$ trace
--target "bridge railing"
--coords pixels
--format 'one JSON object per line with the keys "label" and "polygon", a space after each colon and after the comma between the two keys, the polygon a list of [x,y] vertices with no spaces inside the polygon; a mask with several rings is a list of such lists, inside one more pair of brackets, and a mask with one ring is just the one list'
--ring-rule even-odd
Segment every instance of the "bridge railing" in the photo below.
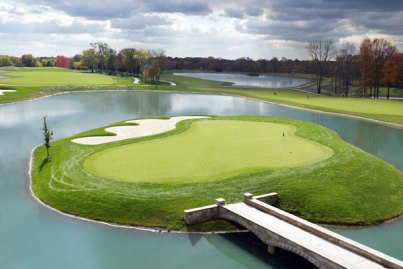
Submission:
{"label": "bridge railing", "polygon": [[249,205],[271,215],[309,232],[321,238],[355,253],[378,263],[392,269],[402,269],[403,263],[397,259],[394,258],[347,238],[340,235],[313,223],[300,218],[282,210],[265,203],[255,198],[249,193],[244,193],[244,202]]}

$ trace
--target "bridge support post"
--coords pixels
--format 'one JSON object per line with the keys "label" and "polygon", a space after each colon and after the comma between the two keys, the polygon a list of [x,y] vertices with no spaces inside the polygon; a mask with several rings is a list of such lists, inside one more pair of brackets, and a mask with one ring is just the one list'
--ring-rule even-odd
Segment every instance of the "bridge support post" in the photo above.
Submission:
{"label": "bridge support post", "polygon": [[225,199],[221,198],[217,198],[216,201],[216,205],[219,206],[224,206],[226,204]]}
{"label": "bridge support post", "polygon": [[275,253],[275,246],[271,245],[268,245],[268,253],[272,255],[276,254]]}

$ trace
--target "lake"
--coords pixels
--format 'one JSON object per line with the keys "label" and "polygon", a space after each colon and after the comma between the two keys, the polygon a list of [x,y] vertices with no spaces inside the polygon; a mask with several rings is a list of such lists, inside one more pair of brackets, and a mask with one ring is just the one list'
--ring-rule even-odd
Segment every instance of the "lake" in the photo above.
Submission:
{"label": "lake", "polygon": [[241,87],[248,87],[271,88],[290,88],[298,86],[309,82],[309,80],[290,77],[275,76],[265,75],[254,76],[243,74],[217,73],[201,73],[174,73],[174,75],[181,76],[191,77],[200,79],[234,83],[233,87],[234,86]]}
{"label": "lake", "polygon": [[[233,269],[250,268],[256,269],[265,268],[314,268],[298,257],[289,253],[280,251],[274,256],[267,255],[266,249],[258,240],[248,233],[219,235],[160,234],[106,226],[87,222],[63,216],[39,205],[31,196],[28,186],[28,164],[31,149],[42,142],[41,128],[43,123],[43,116],[47,115],[50,128],[55,132],[55,139],[63,138],[79,132],[127,119],[168,116],[208,114],[213,115],[274,115],[314,122],[336,130],[344,140],[389,161],[403,171],[403,130],[360,119],[289,108],[238,97],[201,94],[183,94],[163,92],[145,92],[123,91],[115,92],[72,93],[24,102],[0,106],[0,268],[39,268],[43,269],[58,268],[85,268],[89,269],[126,268],[229,268]],[[374,227],[347,229],[333,229],[338,232],[399,259],[403,259],[403,238],[400,234],[403,229],[403,219]]]}

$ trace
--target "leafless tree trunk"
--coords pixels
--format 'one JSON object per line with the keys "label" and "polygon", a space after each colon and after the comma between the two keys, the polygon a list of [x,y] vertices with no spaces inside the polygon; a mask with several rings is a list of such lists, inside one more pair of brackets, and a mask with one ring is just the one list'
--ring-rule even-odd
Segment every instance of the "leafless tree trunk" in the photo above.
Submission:
{"label": "leafless tree trunk", "polygon": [[306,46],[306,50],[315,65],[316,77],[317,93],[321,94],[322,87],[323,77],[326,71],[328,61],[335,56],[335,52],[336,50],[334,45],[334,41],[331,39],[322,41],[310,41]]}
{"label": "leafless tree trunk", "polygon": [[355,48],[354,44],[350,43],[344,43],[338,53],[338,54],[336,58],[339,66],[340,66],[339,73],[339,74],[341,81],[342,89],[346,97],[349,95],[349,89],[352,83],[353,75],[352,65],[353,57],[355,53]]}

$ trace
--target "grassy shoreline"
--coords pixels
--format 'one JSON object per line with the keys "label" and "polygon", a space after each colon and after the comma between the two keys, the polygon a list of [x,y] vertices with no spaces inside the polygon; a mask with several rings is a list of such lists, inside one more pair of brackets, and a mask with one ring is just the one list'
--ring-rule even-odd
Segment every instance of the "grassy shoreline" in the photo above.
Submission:
{"label": "grassy shoreline", "polygon": [[[255,100],[264,101],[305,109],[355,116],[367,119],[372,119],[384,123],[391,123],[400,128],[403,128],[403,100],[381,100],[361,98],[348,98],[320,95],[309,93],[309,99],[307,96],[307,92],[290,89],[269,89],[247,88],[237,88],[231,87],[232,83],[202,80],[188,77],[174,76],[172,71],[164,73],[161,79],[176,82],[177,86],[172,86],[164,84],[154,85],[133,85],[131,78],[113,77],[105,75],[99,75],[99,76],[117,80],[109,85],[101,85],[91,81],[92,85],[76,85],[72,84],[68,86],[58,85],[51,86],[47,85],[38,86],[16,85],[13,86],[2,84],[0,88],[15,90],[18,92],[8,93],[0,97],[0,104],[4,104],[14,102],[33,99],[65,92],[82,91],[111,90],[118,89],[156,91],[154,90],[194,93],[199,93],[222,94],[250,98]],[[89,73],[81,73],[69,70],[53,69],[45,69],[44,73],[51,73],[58,74],[64,72],[73,74],[78,73],[85,76]],[[24,72],[31,74],[36,72],[30,70]],[[309,79],[310,76],[306,75],[300,78]]]}
{"label": "grassy shoreline", "polygon": [[[183,210],[209,204],[217,197],[225,197],[228,202],[237,202],[242,193],[247,191],[258,194],[274,191],[280,193],[280,207],[315,222],[335,224],[360,225],[375,224],[403,214],[403,206],[400,202],[403,196],[403,175],[397,169],[383,161],[343,142],[333,131],[308,123],[272,117],[218,117],[218,118],[259,121],[270,121],[290,124],[298,128],[297,135],[327,145],[335,151],[335,156],[321,163],[290,169],[275,169],[261,173],[241,175],[215,182],[176,184],[124,183],[86,175],[82,168],[82,164],[86,157],[99,150],[110,147],[166,137],[186,131],[192,121],[179,123],[176,130],[155,136],[118,142],[102,146],[82,146],[72,143],[69,138],[55,142],[52,149],[53,155],[51,162],[43,163],[45,152],[43,147],[37,148],[33,154],[32,187],[34,192],[42,201],[64,212],[93,219],[128,225],[155,227],[163,227],[170,230],[194,231],[226,230],[235,228],[223,222],[215,222],[193,227],[185,227],[182,222]],[[103,127],[86,133],[87,135],[102,134]]]}

